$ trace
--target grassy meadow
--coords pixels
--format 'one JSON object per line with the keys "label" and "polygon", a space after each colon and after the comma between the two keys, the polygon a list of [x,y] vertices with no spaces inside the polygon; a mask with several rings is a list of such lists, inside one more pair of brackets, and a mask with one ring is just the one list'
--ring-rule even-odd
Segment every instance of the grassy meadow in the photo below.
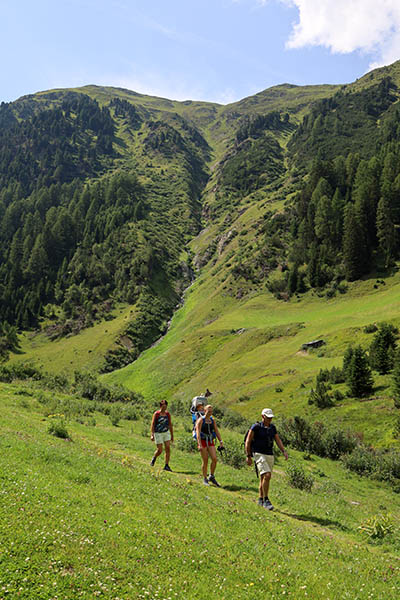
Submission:
{"label": "grassy meadow", "polygon": [[90,372],[97,372],[102,366],[104,354],[112,347],[118,337],[126,326],[131,315],[134,310],[133,306],[120,305],[113,310],[111,320],[105,320],[95,323],[92,327],[82,330],[79,334],[50,341],[45,332],[45,326],[51,324],[45,322],[41,332],[33,331],[25,332],[19,337],[20,347],[17,353],[11,356],[10,364],[31,363],[39,368],[55,374],[59,373],[71,375],[76,370],[83,369]]}
{"label": "grassy meadow", "polygon": [[[256,505],[258,483],[252,468],[237,469],[220,463],[216,470],[221,489],[202,485],[199,455],[178,449],[190,435],[188,419],[174,416],[175,440],[170,463],[174,473],[163,472],[162,456],[153,469],[148,465],[154,449],[148,434],[151,407],[137,406],[137,420],[122,420],[115,426],[108,415],[90,408],[88,401],[41,388],[33,381],[0,384],[2,411],[0,506],[2,541],[0,552],[0,598],[61,600],[105,598],[115,600],[149,599],[153,600],[202,599],[214,595],[222,599],[272,598],[319,599],[397,599],[400,583],[400,497],[389,486],[350,474],[341,464],[290,450],[290,461],[278,458],[269,494],[276,511],[269,512]],[[315,479],[310,493],[290,486],[287,469],[296,464]],[[49,426],[61,424],[68,433],[69,440],[50,435]],[[228,447],[243,438],[239,433],[221,430]],[[382,537],[372,533],[381,526]]]}

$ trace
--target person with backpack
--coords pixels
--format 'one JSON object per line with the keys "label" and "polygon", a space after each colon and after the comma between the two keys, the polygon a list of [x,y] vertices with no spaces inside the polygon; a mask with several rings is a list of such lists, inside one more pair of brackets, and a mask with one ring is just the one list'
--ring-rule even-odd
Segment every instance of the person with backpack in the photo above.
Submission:
{"label": "person with backpack", "polygon": [[170,455],[170,445],[173,440],[173,429],[171,416],[167,409],[168,404],[166,400],[162,400],[160,403],[160,410],[155,411],[152,418],[151,429],[151,440],[155,441],[157,448],[149,465],[154,466],[157,458],[163,451],[163,443],[165,448],[165,463],[164,470],[172,472],[172,470],[169,465]]}
{"label": "person with backpack", "polygon": [[288,455],[278,434],[275,425],[271,423],[274,416],[272,409],[264,408],[261,413],[262,417],[262,422],[257,422],[251,426],[246,437],[245,446],[248,466],[252,464],[252,458],[254,458],[256,469],[260,477],[259,490],[259,497],[258,504],[263,507],[269,510],[273,510],[273,506],[268,497],[270,481],[274,463],[273,446],[274,440],[288,461]]}
{"label": "person with backpack", "polygon": [[[220,446],[223,447],[222,439],[218,428],[212,415],[213,409],[212,405],[206,405],[204,411],[204,415],[199,418],[196,423],[196,437],[199,451],[200,451],[202,459],[202,465],[203,483],[206,485],[212,484],[220,488],[220,486],[215,477],[215,471],[217,463],[216,446],[215,448],[214,439],[216,438],[220,441]],[[211,457],[210,476],[208,476],[208,458]]]}
{"label": "person with backpack", "polygon": [[204,395],[196,396],[192,399],[190,411],[192,418],[192,423],[193,437],[196,438],[195,428],[197,420],[199,417],[204,415],[204,407],[207,401],[208,397],[213,394],[207,389]]}

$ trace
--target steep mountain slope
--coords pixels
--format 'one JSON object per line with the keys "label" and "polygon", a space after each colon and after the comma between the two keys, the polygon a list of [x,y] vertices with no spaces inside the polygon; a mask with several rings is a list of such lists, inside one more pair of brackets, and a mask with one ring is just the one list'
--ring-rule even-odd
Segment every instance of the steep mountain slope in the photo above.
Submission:
{"label": "steep mountain slope", "polygon": [[[228,307],[242,306],[257,293],[264,292],[267,306],[281,311],[282,305],[274,299],[297,301],[296,294],[326,294],[329,298],[347,290],[345,280],[352,281],[378,270],[381,276],[388,273],[398,256],[397,229],[400,223],[398,102],[399,64],[376,71],[347,86],[293,86],[286,83],[228,106],[198,102],[177,102],[118,89],[89,86],[79,89],[44,92],[1,107],[2,136],[0,210],[2,216],[0,270],[4,283],[0,291],[1,317],[23,329],[41,324],[42,336],[23,341],[23,354],[15,359],[37,358],[38,345],[45,349],[44,336],[58,337],[77,333],[87,326],[115,316],[117,306],[133,305],[128,324],[115,328],[102,370],[110,370],[128,363],[166,331],[167,321],[195,270],[202,269],[205,294],[224,313]],[[194,315],[203,301],[200,293],[194,301]],[[46,361],[51,353],[44,349],[40,360]],[[68,354],[68,369],[74,368],[74,359]],[[191,314],[191,323],[201,325]],[[188,353],[196,354],[196,343]]]}
{"label": "steep mountain slope", "polygon": [[[276,114],[264,125],[272,131],[269,138],[262,136],[254,146],[243,140],[241,151],[234,150],[237,126],[245,135],[250,108],[245,100],[242,109],[192,101],[180,103],[141,95],[121,89],[88,86],[75,90],[55,90],[24,97],[14,103],[1,105],[0,190],[0,272],[4,283],[0,290],[0,312],[5,321],[20,328],[36,327],[44,316],[43,328],[51,338],[73,334],[112,313],[114,302],[138,303],[135,322],[123,337],[124,341],[108,355],[104,368],[109,369],[130,361],[162,332],[182,289],[189,281],[191,268],[182,252],[186,242],[199,231],[201,212],[207,204],[201,197],[207,183],[209,167],[214,170],[218,154],[223,159],[216,172],[223,188],[248,189],[284,173],[283,151],[276,137],[294,126]],[[256,99],[257,111],[277,105],[273,89]],[[232,176],[248,154],[249,169],[234,181]],[[222,213],[229,211],[229,204],[225,203]],[[290,99],[293,105],[304,100]]]}

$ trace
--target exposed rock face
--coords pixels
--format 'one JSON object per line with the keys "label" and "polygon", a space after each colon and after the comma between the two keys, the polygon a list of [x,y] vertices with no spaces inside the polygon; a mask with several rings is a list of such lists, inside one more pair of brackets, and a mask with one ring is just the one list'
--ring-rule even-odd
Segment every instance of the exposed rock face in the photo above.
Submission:
{"label": "exposed rock face", "polygon": [[237,234],[236,230],[229,230],[229,231],[221,236],[218,243],[217,248],[218,255],[220,256],[226,246]]}

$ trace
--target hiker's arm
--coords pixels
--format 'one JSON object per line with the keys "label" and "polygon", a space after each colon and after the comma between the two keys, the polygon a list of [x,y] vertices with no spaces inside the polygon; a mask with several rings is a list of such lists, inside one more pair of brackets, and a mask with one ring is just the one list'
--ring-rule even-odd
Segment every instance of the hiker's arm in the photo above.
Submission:
{"label": "hiker's arm", "polygon": [[216,435],[219,441],[222,446],[224,445],[218,428],[214,420],[214,427]]}
{"label": "hiker's arm", "polygon": [[197,444],[199,451],[201,448],[201,437],[200,435],[201,431],[201,427],[202,423],[201,419],[198,419],[196,423],[196,434]]}
{"label": "hiker's arm", "polygon": [[169,417],[169,429],[171,436],[171,442],[175,441],[174,440],[173,431],[173,427],[171,417]]}
{"label": "hiker's arm", "polygon": [[254,436],[254,431],[250,430],[247,436],[246,441],[245,448],[247,457],[246,460],[247,464],[250,465],[252,464],[251,448],[251,444],[253,440]]}
{"label": "hiker's arm", "polygon": [[275,440],[279,448],[282,452],[284,455],[286,460],[288,460],[288,455],[278,434],[275,434]]}
{"label": "hiker's arm", "polygon": [[155,425],[156,413],[154,413],[152,418],[151,427],[151,432],[150,430],[151,436],[151,440],[154,440],[154,433]]}

